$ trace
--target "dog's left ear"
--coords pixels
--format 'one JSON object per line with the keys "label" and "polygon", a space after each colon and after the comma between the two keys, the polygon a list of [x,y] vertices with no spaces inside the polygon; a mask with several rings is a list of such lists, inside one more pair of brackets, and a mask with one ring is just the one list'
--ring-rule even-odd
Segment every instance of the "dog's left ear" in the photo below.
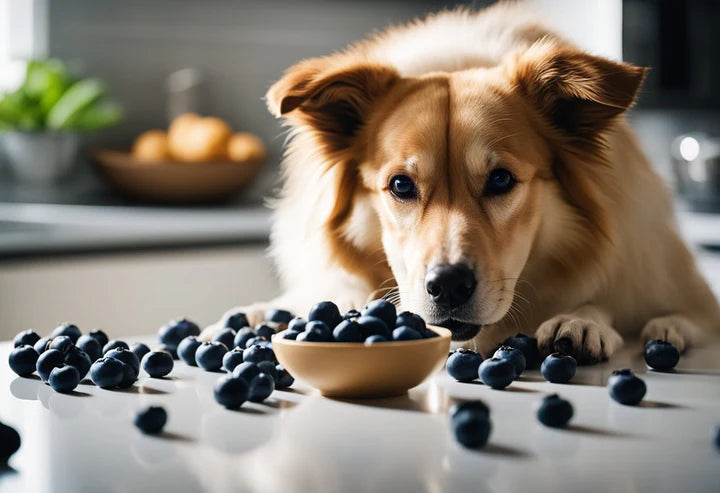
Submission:
{"label": "dog's left ear", "polygon": [[623,113],[633,104],[647,69],[590,55],[576,49],[550,41],[540,41],[517,57],[511,65],[510,76],[517,87],[534,102],[540,111],[554,126],[576,138],[592,141],[596,135],[610,125],[615,117]]}
{"label": "dog's left ear", "polygon": [[374,102],[386,92],[400,77],[394,69],[381,65],[364,62],[343,62],[332,56],[303,61],[287,70],[283,78],[271,86],[266,96],[267,103],[270,110],[277,117],[286,116],[294,124],[307,125],[320,132],[333,151],[349,147],[355,134],[364,123]]}

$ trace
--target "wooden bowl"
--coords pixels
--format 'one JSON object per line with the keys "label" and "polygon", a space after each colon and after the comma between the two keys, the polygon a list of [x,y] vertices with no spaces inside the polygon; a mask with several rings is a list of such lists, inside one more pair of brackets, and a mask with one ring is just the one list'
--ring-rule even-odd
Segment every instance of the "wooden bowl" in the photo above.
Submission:
{"label": "wooden bowl", "polygon": [[239,192],[255,179],[263,163],[262,161],[235,162],[231,161],[221,161],[202,163],[170,162],[142,162],[134,159],[127,150],[101,149],[94,152],[93,156],[95,162],[107,180],[121,192],[129,196],[147,201],[169,203],[181,203],[200,202],[223,199]]}
{"label": "wooden bowl", "polygon": [[272,336],[273,349],[278,360],[290,374],[318,389],[323,396],[349,398],[372,398],[387,397],[404,394],[407,390],[418,385],[433,373],[442,367],[447,358],[451,340],[451,332],[443,327],[429,326],[439,337],[417,340],[379,343],[367,346],[361,343],[307,342],[284,339],[276,334]]}

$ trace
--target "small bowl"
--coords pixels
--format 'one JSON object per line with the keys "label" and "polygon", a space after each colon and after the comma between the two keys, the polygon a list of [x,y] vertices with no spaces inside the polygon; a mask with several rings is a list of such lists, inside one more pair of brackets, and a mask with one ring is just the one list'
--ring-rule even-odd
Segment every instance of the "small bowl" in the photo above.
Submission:
{"label": "small bowl", "polygon": [[399,395],[416,386],[442,367],[447,358],[451,340],[451,332],[443,327],[429,326],[439,337],[417,340],[379,343],[367,346],[361,343],[306,342],[284,339],[276,334],[272,336],[273,349],[279,362],[292,375],[318,389],[323,396],[349,398],[375,398]]}

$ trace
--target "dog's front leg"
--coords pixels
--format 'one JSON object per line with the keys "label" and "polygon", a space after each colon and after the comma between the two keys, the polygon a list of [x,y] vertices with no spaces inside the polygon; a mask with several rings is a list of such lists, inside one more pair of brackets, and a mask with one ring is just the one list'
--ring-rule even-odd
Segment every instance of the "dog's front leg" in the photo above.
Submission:
{"label": "dog's front leg", "polygon": [[608,358],[622,345],[623,340],[619,333],[612,327],[612,317],[603,309],[594,305],[584,305],[570,313],[558,315],[541,324],[536,333],[540,349],[545,353],[559,351],[571,354],[582,364],[592,364]]}

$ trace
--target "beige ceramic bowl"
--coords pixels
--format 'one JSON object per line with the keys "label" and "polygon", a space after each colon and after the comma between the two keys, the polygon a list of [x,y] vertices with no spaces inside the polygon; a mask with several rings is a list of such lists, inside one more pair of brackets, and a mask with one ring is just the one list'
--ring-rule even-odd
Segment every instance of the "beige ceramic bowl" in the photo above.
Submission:
{"label": "beige ceramic bowl", "polygon": [[339,343],[301,342],[284,339],[277,335],[272,336],[273,349],[279,362],[295,377],[318,389],[324,396],[350,398],[371,398],[386,397],[403,394],[409,389],[418,385],[434,372],[440,369],[446,360],[450,348],[451,332],[443,327],[427,326],[440,337],[418,340],[380,343],[369,346],[359,343]]}

